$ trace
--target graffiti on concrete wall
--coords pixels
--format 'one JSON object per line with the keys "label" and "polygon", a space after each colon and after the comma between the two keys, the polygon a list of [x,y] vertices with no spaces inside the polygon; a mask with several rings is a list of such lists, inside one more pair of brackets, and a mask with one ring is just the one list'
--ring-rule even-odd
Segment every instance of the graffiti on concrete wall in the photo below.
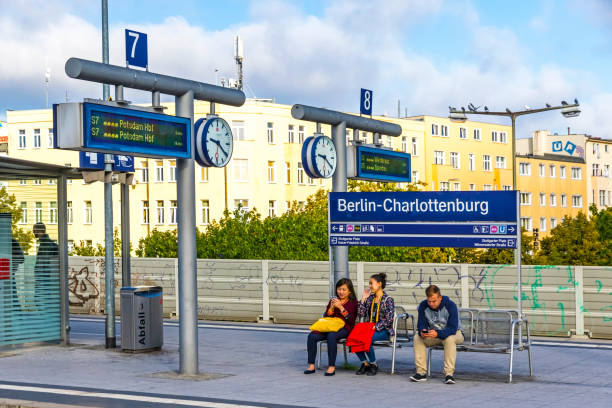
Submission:
{"label": "graffiti on concrete wall", "polygon": [[91,300],[97,299],[100,295],[99,289],[92,276],[90,276],[89,267],[85,266],[78,271],[72,268],[69,273],[68,281],[69,299],[69,306],[83,307]]}

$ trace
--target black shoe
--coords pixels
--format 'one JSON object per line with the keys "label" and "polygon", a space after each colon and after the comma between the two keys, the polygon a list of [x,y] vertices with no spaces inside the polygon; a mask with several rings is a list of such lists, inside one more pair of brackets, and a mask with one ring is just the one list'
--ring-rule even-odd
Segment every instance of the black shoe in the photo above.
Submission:
{"label": "black shoe", "polygon": [[365,364],[366,363],[362,363],[360,367],[356,372],[356,375],[361,375],[365,374],[370,371],[370,366]]}
{"label": "black shoe", "polygon": [[315,373],[315,372],[314,368],[313,370],[306,370],[305,369],[304,374],[311,374]]}
{"label": "black shoe", "polygon": [[414,382],[422,382],[427,380],[427,376],[422,374],[416,373],[410,377],[410,380]]}
{"label": "black shoe", "polygon": [[453,376],[449,375],[446,375],[444,383],[447,384],[456,384],[455,380],[454,380]]}
{"label": "black shoe", "polygon": [[335,371],[330,373],[329,372],[325,372],[324,376],[333,376],[335,375]]}
{"label": "black shoe", "polygon": [[370,367],[369,371],[367,372],[367,376],[373,376],[377,374],[378,368],[377,364],[371,364]]}

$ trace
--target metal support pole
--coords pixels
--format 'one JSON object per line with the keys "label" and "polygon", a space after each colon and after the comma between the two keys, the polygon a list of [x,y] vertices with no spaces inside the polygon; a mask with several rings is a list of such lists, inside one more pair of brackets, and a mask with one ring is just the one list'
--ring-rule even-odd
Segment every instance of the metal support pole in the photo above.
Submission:
{"label": "metal support pole", "polygon": [[64,345],[69,345],[70,341],[69,334],[70,330],[69,319],[69,303],[68,280],[68,248],[67,244],[68,240],[67,223],[67,180],[66,176],[59,176],[57,187],[58,201],[58,236],[59,258],[60,294],[60,316],[62,343]]}
{"label": "metal support pole", "polygon": [[111,181],[112,173],[113,155],[105,154],[105,172],[104,195],[105,233],[105,289],[106,339],[105,348],[116,348],[115,322],[115,298],[114,275],[113,216],[112,185]]}
{"label": "metal support pole", "polygon": [[514,190],[518,190],[517,181],[516,156],[516,141],[515,128],[516,118],[515,116],[511,116],[512,126],[511,130],[512,136],[512,161],[513,161],[512,165],[513,187]]}
{"label": "metal support pole", "polygon": [[[517,271],[517,283],[518,311],[519,319],[523,319],[522,304],[522,262],[521,257],[522,235],[522,230],[520,226],[520,192],[516,191],[516,206],[517,210],[516,219],[518,223],[517,228],[518,232],[517,237],[517,249],[515,250]],[[522,335],[522,322],[518,327],[519,347],[522,347],[523,342]]]}
{"label": "metal support pole", "polygon": [[[179,291],[180,295],[179,304],[179,352],[180,356],[179,373],[186,375],[196,375],[198,371],[198,334],[197,330],[198,316],[196,248],[195,207],[195,165],[193,159],[177,159],[177,190],[178,212],[177,222],[178,226],[178,257]],[[175,97],[176,115],[191,118],[193,127],[194,106],[194,91],[188,91],[184,95]]]}
{"label": "metal support pole", "polygon": [[[104,65],[109,63],[109,52],[108,25],[108,0],[101,0],[102,14],[102,57]],[[105,83],[103,86],[103,98],[105,101],[109,99],[110,95],[110,90],[109,85]]]}
{"label": "metal support pole", "polygon": [[373,132],[373,144],[378,147],[382,146],[381,145],[380,138],[380,133],[375,132],[374,134]]}
{"label": "metal support pole", "polygon": [[357,129],[353,129],[353,142],[355,145],[359,143],[360,143],[359,136],[359,130]]}
{"label": "metal support pole", "polygon": [[123,86],[121,85],[115,85],[115,101],[118,102],[124,101],[123,88]]}
{"label": "metal support pole", "polygon": [[157,108],[161,107],[160,98],[160,93],[159,91],[155,91],[153,92],[152,93],[152,106],[153,108]]}
{"label": "metal support pole", "polygon": [[130,224],[129,201],[129,185],[124,183],[121,186],[121,232],[122,254],[122,286],[126,287],[131,286],[131,267],[130,234]]}
{"label": "metal support pole", "polygon": [[[336,148],[337,164],[336,170],[332,179],[332,192],[347,192],[347,160],[346,156],[347,152],[346,143],[346,123],[342,122],[332,126],[332,139]],[[349,278],[348,261],[348,246],[333,246],[334,262],[334,285],[340,278]]]}

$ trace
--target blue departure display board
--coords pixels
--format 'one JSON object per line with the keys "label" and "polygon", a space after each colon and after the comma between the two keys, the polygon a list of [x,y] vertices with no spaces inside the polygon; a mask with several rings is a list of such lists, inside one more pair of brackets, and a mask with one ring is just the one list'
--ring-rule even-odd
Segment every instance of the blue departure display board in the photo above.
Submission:
{"label": "blue departure display board", "polygon": [[377,148],[362,146],[356,146],[356,178],[360,179],[381,181],[400,182],[411,182],[411,158],[410,154]]}

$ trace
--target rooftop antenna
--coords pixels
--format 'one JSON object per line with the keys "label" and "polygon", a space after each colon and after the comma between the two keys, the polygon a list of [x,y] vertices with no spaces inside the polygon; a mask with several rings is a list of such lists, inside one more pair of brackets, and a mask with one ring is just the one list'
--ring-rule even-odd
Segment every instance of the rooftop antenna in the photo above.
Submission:
{"label": "rooftop antenna", "polygon": [[51,76],[51,70],[50,68],[46,68],[45,75],[45,84],[46,102],[46,108],[48,108],[48,87]]}
{"label": "rooftop antenna", "polygon": [[236,62],[238,77],[235,87],[240,90],[244,89],[243,88],[243,43],[241,37],[237,35],[234,38],[234,58]]}

